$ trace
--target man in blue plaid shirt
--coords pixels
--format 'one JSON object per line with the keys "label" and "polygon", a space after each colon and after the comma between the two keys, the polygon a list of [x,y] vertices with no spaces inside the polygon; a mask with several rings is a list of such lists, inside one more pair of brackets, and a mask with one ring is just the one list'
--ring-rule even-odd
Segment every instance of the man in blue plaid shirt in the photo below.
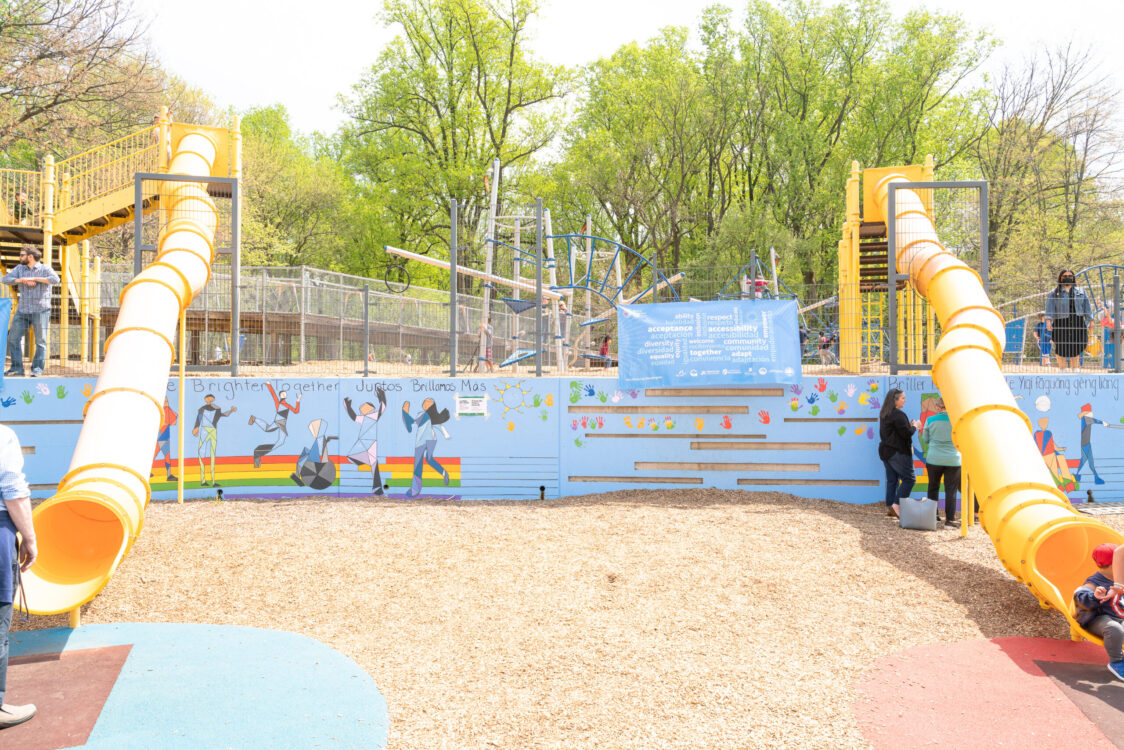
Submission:
{"label": "man in blue plaid shirt", "polygon": [[45,365],[46,345],[51,305],[51,286],[60,284],[59,275],[50,267],[39,262],[42,256],[41,250],[33,246],[23,245],[20,251],[20,263],[2,278],[2,283],[18,288],[19,295],[17,311],[12,320],[8,336],[8,351],[11,361],[10,367],[5,375],[24,376],[22,354],[24,337],[30,327],[34,327],[35,349],[32,363],[31,376],[36,377],[42,375]]}

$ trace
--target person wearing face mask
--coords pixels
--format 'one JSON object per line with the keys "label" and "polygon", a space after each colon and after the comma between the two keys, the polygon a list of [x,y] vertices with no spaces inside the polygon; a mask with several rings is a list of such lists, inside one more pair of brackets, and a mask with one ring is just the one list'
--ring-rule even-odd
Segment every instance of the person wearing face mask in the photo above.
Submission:
{"label": "person wearing face mask", "polygon": [[1058,366],[1063,372],[1068,372],[1079,368],[1081,354],[1087,346],[1090,328],[1094,322],[1091,302],[1085,292],[1075,284],[1075,274],[1070,270],[1063,270],[1058,276],[1058,285],[1047,294],[1045,306],[1046,326],[1052,337],[1052,347],[1057,358]]}

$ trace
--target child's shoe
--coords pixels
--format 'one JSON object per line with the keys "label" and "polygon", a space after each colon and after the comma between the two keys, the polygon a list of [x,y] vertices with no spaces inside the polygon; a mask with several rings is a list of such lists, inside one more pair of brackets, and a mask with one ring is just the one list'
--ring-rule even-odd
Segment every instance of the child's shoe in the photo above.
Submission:
{"label": "child's shoe", "polygon": [[1119,680],[1124,681],[1124,661],[1116,661],[1108,664],[1108,670]]}

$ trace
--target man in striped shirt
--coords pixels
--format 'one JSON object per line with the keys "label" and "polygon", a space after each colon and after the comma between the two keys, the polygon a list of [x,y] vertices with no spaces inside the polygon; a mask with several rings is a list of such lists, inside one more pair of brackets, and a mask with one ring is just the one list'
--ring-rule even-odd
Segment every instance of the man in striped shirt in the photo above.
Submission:
{"label": "man in striped shirt", "polygon": [[32,363],[31,376],[36,377],[42,375],[45,366],[46,346],[51,305],[51,286],[60,284],[59,275],[50,267],[39,262],[43,253],[32,245],[23,245],[20,251],[20,263],[3,277],[2,282],[18,289],[19,295],[17,311],[12,320],[8,336],[8,352],[11,361],[9,370],[4,374],[24,376],[22,355],[23,341],[29,328],[34,328],[35,350]]}

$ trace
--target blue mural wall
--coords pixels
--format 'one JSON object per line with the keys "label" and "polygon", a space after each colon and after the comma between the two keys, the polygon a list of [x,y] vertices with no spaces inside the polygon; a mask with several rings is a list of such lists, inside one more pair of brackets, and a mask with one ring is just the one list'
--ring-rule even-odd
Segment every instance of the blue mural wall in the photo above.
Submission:
{"label": "blue mural wall", "polygon": [[[927,416],[937,395],[929,377],[805,377],[797,385],[648,389],[623,389],[611,378],[317,379],[188,378],[184,414],[178,414],[178,382],[170,380],[165,416],[166,440],[155,443],[151,478],[154,499],[174,498],[179,454],[178,421],[185,420],[185,484],[187,497],[213,497],[220,487],[227,498],[332,495],[344,497],[538,499],[637,488],[707,487],[780,492],[858,503],[881,501],[883,469],[876,456],[878,409],[889,386],[906,391],[910,418]],[[1008,377],[1017,401],[1037,428],[1035,438],[1058,484],[1077,503],[1092,489],[1099,501],[1124,498],[1124,417],[1118,376],[1029,375]],[[25,451],[25,469],[36,497],[48,496],[67,469],[93,379],[7,379],[0,394],[0,420],[17,430]],[[915,443],[919,495],[926,489],[920,445]]]}

